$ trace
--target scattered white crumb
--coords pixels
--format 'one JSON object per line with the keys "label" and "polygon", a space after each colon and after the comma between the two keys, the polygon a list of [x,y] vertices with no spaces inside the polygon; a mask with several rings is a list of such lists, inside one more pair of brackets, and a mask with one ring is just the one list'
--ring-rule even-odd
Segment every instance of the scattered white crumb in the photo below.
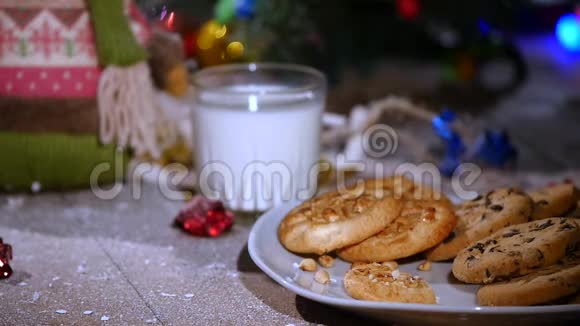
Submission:
{"label": "scattered white crumb", "polygon": [[229,271],[228,273],[227,271],[227,276],[234,278],[237,278],[239,276],[239,272],[235,271]]}
{"label": "scattered white crumb", "polygon": [[151,324],[156,323],[156,320],[154,319],[150,319],[146,320],[147,325],[148,324]]}
{"label": "scattered white crumb", "polygon": [[64,285],[69,286],[74,285],[72,283],[68,282],[63,282]]}
{"label": "scattered white crumb", "polygon": [[59,309],[55,311],[55,313],[60,314],[66,314],[67,312],[68,311],[63,309]]}
{"label": "scattered white crumb", "polygon": [[17,283],[18,286],[25,286],[29,284],[27,283],[22,281],[22,282]]}
{"label": "scattered white crumb", "polygon": [[109,319],[109,317],[105,315],[104,315],[99,319],[102,321],[108,321]]}
{"label": "scattered white crumb", "polygon": [[7,198],[7,207],[10,209],[17,209],[22,207],[24,203],[24,197],[18,196],[11,196]]}
{"label": "scattered white crumb", "polygon": [[167,265],[166,262],[162,262],[163,263],[159,263],[161,264],[159,265],[163,267]]}
{"label": "scattered white crumb", "polygon": [[159,293],[162,295],[160,296],[167,297],[175,297],[176,295],[177,294],[172,294],[163,292]]}
{"label": "scattered white crumb", "polygon": [[187,298],[191,298],[195,295],[193,294],[190,293],[183,295]]}
{"label": "scattered white crumb", "polygon": [[287,326],[295,326],[295,324],[291,323],[287,324],[285,325]]}
{"label": "scattered white crumb", "polygon": [[295,261],[292,265],[294,269],[295,267],[295,269],[299,268],[300,265],[296,262]]}
{"label": "scattered white crumb", "polygon": [[77,273],[81,274],[85,274],[87,273],[87,269],[86,264],[87,263],[83,262],[77,266],[76,271]]}
{"label": "scattered white crumb", "polygon": [[40,297],[41,296],[41,292],[35,291],[32,296],[32,302],[36,302]]}
{"label": "scattered white crumb", "polygon": [[60,279],[60,277],[56,276],[52,278],[52,281],[56,281]]}
{"label": "scattered white crumb", "polygon": [[125,202],[120,202],[116,204],[115,207],[117,210],[122,211],[126,210],[129,206],[129,204]]}
{"label": "scattered white crumb", "polygon": [[96,276],[90,276],[89,279],[92,280],[108,280],[109,278],[109,276],[105,273],[101,273],[103,274],[100,274]]}
{"label": "scattered white crumb", "polygon": [[40,191],[42,187],[40,183],[41,182],[35,181],[33,183],[32,181],[31,187],[31,191],[35,193],[39,192]]}
{"label": "scattered white crumb", "polygon": [[77,207],[69,207],[64,209],[63,213],[65,217],[70,218],[81,218],[82,220],[86,220],[93,214],[93,210],[91,208],[87,207],[79,206],[75,206]]}
{"label": "scattered white crumb", "polygon": [[205,266],[205,268],[210,269],[225,269],[226,267],[227,266],[223,263],[219,262],[214,262],[216,263],[211,263]]}
{"label": "scattered white crumb", "polygon": [[89,315],[93,314],[93,311],[91,310],[85,310],[84,312],[83,310],[83,315]]}
{"label": "scattered white crumb", "polygon": [[144,263],[145,265],[149,265],[150,261],[149,259],[145,259]]}

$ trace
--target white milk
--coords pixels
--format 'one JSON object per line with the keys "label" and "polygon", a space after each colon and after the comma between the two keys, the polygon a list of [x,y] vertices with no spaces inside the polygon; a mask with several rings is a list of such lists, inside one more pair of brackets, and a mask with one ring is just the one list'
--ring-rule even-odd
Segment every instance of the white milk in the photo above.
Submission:
{"label": "white milk", "polygon": [[[288,200],[301,199],[311,196],[316,188],[317,169],[316,165],[319,159],[319,145],[321,118],[324,99],[315,97],[311,92],[285,94],[283,86],[270,85],[254,86],[250,85],[225,88],[222,95],[216,89],[207,94],[200,94],[193,111],[196,171],[200,177],[198,183],[203,194],[209,197],[218,197],[231,209],[243,211],[263,211]],[[217,191],[212,193],[207,190]]]}

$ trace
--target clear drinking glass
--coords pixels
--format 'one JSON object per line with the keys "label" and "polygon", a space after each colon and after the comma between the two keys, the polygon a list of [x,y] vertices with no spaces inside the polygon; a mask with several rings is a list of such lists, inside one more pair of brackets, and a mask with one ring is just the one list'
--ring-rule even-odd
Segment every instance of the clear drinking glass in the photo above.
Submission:
{"label": "clear drinking glass", "polygon": [[204,69],[194,75],[195,101],[193,108],[194,160],[198,177],[199,190],[207,197],[222,200],[228,208],[242,212],[264,211],[285,201],[306,199],[313,195],[317,186],[321,122],[326,93],[326,81],[324,75],[315,69],[298,65],[265,63],[253,64],[226,65]]}

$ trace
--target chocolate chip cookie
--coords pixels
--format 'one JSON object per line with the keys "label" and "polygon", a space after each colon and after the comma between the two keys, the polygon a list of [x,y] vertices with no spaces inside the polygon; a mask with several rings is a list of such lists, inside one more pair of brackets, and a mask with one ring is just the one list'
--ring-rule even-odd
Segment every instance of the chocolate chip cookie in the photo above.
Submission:
{"label": "chocolate chip cookie", "polygon": [[[562,259],[550,266],[542,268],[527,275],[506,281],[483,286],[477,291],[477,300],[480,305],[493,306],[513,306],[532,305],[545,303],[565,297],[580,291],[580,251],[575,251],[570,253]],[[572,298],[569,303],[580,303]]]}
{"label": "chocolate chip cookie", "polygon": [[452,271],[456,278],[467,283],[481,283],[485,284],[526,275],[555,263],[574,250],[580,241],[580,226],[577,219],[565,218],[549,218],[504,228],[489,236],[473,243],[459,253],[453,262]]}
{"label": "chocolate chip cookie", "polygon": [[521,223],[527,222],[532,213],[533,203],[532,199],[526,194],[519,190],[512,188],[501,188],[488,193],[484,196],[480,196],[470,201],[464,202],[457,206],[455,213],[458,219],[457,224],[454,230],[447,239],[426,253],[427,260],[437,261],[447,260],[455,257],[458,252],[473,242],[483,238],[504,227]]}
{"label": "chocolate chip cookie", "polygon": [[577,293],[569,298],[567,301],[567,304],[580,304],[580,292]]}
{"label": "chocolate chip cookie", "polygon": [[565,183],[548,187],[528,193],[534,202],[534,210],[532,216],[532,220],[544,219],[545,218],[563,216],[563,214],[569,211],[575,204],[578,199],[576,187],[572,184]]}
{"label": "chocolate chip cookie", "polygon": [[570,217],[580,218],[580,200],[578,201],[577,201],[574,207],[568,212],[563,215],[563,216]]}

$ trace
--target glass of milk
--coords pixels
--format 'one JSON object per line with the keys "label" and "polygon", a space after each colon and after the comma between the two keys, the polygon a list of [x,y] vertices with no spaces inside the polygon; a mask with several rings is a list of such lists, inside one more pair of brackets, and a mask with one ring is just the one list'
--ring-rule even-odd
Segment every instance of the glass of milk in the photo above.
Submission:
{"label": "glass of milk", "polygon": [[229,209],[246,212],[263,211],[287,201],[307,199],[313,195],[317,186],[321,122],[326,93],[326,81],[324,75],[315,69],[298,65],[262,63],[225,65],[204,69],[194,75],[194,84],[196,93],[192,116],[194,136],[194,159],[198,178],[197,183],[202,194],[208,198],[222,200]]}

